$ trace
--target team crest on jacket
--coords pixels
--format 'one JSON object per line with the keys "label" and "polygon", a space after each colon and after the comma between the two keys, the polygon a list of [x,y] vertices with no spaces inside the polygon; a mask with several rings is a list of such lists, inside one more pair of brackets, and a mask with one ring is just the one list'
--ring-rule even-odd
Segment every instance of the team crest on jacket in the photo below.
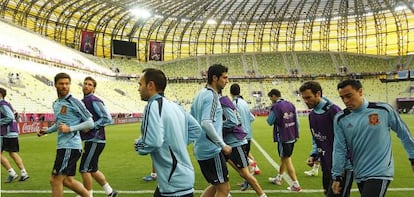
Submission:
{"label": "team crest on jacket", "polygon": [[62,106],[60,112],[62,114],[66,114],[67,110],[67,107],[66,106]]}
{"label": "team crest on jacket", "polygon": [[379,117],[379,115],[375,113],[376,114],[370,114],[369,117],[369,124],[372,125],[376,125],[380,124]]}

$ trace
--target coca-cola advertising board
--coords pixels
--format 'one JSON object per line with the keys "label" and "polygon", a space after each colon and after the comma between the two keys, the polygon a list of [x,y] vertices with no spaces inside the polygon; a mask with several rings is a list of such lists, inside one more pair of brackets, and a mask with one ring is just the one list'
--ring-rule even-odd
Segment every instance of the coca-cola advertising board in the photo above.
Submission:
{"label": "coca-cola advertising board", "polygon": [[35,133],[41,129],[42,127],[46,127],[48,126],[48,122],[20,122],[19,124],[18,122],[19,130],[19,134]]}

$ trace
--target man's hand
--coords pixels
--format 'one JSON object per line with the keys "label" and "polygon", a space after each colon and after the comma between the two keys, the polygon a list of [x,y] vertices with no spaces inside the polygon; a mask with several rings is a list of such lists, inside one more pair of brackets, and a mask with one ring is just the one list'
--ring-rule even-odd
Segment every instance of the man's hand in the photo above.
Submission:
{"label": "man's hand", "polygon": [[314,158],[313,157],[309,157],[306,161],[307,165],[311,167],[313,167],[314,163]]}
{"label": "man's hand", "polygon": [[60,123],[58,127],[58,131],[62,132],[63,133],[69,133],[70,132],[70,128],[64,123]]}
{"label": "man's hand", "polygon": [[38,131],[37,132],[37,136],[40,137],[46,134],[47,128],[48,127],[43,127]]}
{"label": "man's hand", "polygon": [[340,181],[333,181],[332,186],[331,185],[334,194],[336,195],[340,194],[340,193],[342,189],[340,185]]}
{"label": "man's hand", "polygon": [[139,138],[135,140],[134,147],[135,150],[138,154],[140,143],[142,146],[142,141],[143,143],[142,138]]}
{"label": "man's hand", "polygon": [[230,155],[232,151],[232,149],[229,145],[225,145],[222,149],[223,153],[226,155]]}

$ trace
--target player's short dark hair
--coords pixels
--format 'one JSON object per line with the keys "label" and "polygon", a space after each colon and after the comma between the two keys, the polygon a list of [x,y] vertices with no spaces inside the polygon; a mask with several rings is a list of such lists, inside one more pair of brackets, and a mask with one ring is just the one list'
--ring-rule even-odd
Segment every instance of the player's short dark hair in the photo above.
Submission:
{"label": "player's short dark hair", "polygon": [[299,89],[299,90],[301,93],[309,89],[309,91],[310,89],[315,96],[318,91],[320,91],[321,92],[321,96],[322,96],[322,89],[320,83],[316,81],[308,81],[304,83],[303,83]]}
{"label": "player's short dark hair", "polygon": [[4,99],[4,97],[5,97],[7,93],[6,89],[2,88],[0,88],[0,93]]}
{"label": "player's short dark hair", "polygon": [[62,73],[64,72],[60,73],[59,73],[55,75],[54,80],[55,85],[56,83],[59,79],[63,79],[65,78],[69,79],[69,82],[71,82],[71,78],[70,75],[69,75],[66,73]]}
{"label": "player's short dark hair", "polygon": [[161,70],[153,68],[147,68],[142,71],[142,72],[144,75],[145,83],[147,84],[151,81],[153,81],[158,92],[164,92],[165,89],[167,85],[167,80],[165,75]]}
{"label": "player's short dark hair", "polygon": [[92,81],[94,87],[98,86],[97,85],[97,83],[95,79],[90,76],[87,76],[84,80],[84,81],[88,80]]}
{"label": "player's short dark hair", "polygon": [[211,84],[213,80],[213,76],[216,76],[218,79],[224,72],[228,72],[228,68],[224,66],[221,64],[214,64],[210,66],[208,70],[208,71],[207,75],[208,73],[207,83],[210,84]]}
{"label": "player's short dark hair", "polygon": [[278,97],[281,97],[281,92],[280,91],[276,89],[272,89],[268,94],[269,98],[270,97],[274,95]]}
{"label": "player's short dark hair", "polygon": [[337,88],[338,90],[343,88],[349,85],[353,88],[353,89],[358,90],[362,88],[362,85],[360,81],[355,79],[348,79],[344,80],[338,83]]}
{"label": "player's short dark hair", "polygon": [[240,86],[236,83],[234,84],[232,84],[230,88],[230,93],[233,95],[240,95]]}

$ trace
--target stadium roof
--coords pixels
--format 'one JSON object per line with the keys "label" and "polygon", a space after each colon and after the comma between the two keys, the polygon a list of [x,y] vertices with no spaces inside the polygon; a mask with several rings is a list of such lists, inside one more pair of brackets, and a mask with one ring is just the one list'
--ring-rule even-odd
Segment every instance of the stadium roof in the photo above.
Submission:
{"label": "stadium roof", "polygon": [[149,41],[157,41],[163,43],[165,59],[173,59],[208,54],[255,52],[331,51],[381,55],[405,55],[414,51],[414,47],[410,48],[409,43],[414,41],[414,19],[413,10],[414,0],[351,0],[260,0],[256,1],[246,0],[141,0],[2,0],[0,14],[5,20],[27,28],[74,48],[79,48],[81,30],[93,31],[96,36],[95,55],[108,57],[111,53],[111,40],[116,39],[137,42],[138,59],[147,60]]}

